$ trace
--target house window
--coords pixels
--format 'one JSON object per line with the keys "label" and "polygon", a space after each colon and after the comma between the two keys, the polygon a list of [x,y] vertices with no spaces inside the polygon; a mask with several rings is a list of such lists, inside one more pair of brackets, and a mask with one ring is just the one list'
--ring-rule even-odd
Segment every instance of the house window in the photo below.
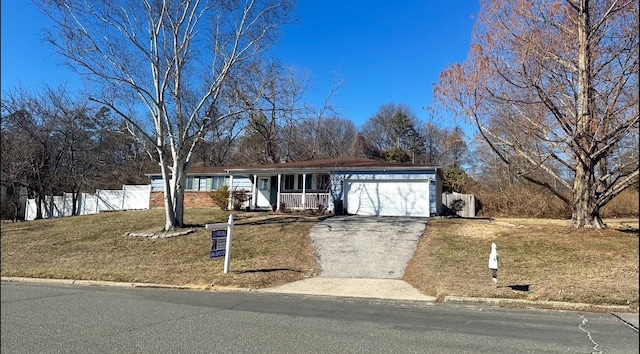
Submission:
{"label": "house window", "polygon": [[187,176],[186,181],[185,191],[186,190],[190,190],[188,191],[194,190],[194,177],[192,176]]}
{"label": "house window", "polygon": [[[312,181],[313,183],[312,175],[307,175],[305,179],[304,180],[305,190],[307,191],[312,190]],[[304,178],[302,174],[298,175],[297,176],[298,181],[297,188],[298,190],[302,190],[303,182],[303,178]]]}
{"label": "house window", "polygon": [[260,178],[259,181],[259,189],[262,190],[268,190],[269,188],[269,184],[268,186],[269,180],[268,178]]}
{"label": "house window", "polygon": [[[208,184],[207,182],[208,178],[206,177],[201,177],[199,178],[199,182],[198,189],[196,189],[200,191],[211,190],[207,188]],[[209,185],[210,187],[210,184]]]}
{"label": "house window", "polygon": [[285,175],[284,178],[284,190],[294,190],[295,188],[295,175]]}
{"label": "house window", "polygon": [[225,176],[187,176],[186,181],[185,190],[190,191],[212,191],[222,189],[226,185],[228,185],[229,177]]}
{"label": "house window", "polygon": [[330,183],[330,178],[329,174],[320,174],[316,176],[316,186],[317,190],[325,191],[329,189]]}
{"label": "house window", "polygon": [[212,179],[211,186],[209,190],[218,190],[222,189],[225,185],[228,185],[229,177],[223,176],[214,176],[210,178]]}

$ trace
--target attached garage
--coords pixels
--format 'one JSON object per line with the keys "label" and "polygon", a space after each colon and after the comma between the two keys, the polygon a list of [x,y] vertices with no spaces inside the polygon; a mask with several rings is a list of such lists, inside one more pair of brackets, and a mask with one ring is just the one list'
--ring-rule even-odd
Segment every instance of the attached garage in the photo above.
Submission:
{"label": "attached garage", "polygon": [[397,179],[375,180],[358,180],[346,179],[344,182],[344,192],[345,208],[348,214],[379,216],[399,216],[430,217],[430,189],[431,181],[428,179]]}

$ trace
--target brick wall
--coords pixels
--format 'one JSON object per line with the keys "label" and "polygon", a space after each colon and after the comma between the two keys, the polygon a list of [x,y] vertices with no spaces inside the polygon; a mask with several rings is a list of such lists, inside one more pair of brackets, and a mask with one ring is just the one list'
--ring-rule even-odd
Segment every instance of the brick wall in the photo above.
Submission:
{"label": "brick wall", "polygon": [[[210,196],[209,196],[211,192],[185,192],[185,201],[184,205],[186,208],[191,207],[213,207],[215,206]],[[150,201],[150,208],[164,207],[164,196],[163,192],[151,192]]]}

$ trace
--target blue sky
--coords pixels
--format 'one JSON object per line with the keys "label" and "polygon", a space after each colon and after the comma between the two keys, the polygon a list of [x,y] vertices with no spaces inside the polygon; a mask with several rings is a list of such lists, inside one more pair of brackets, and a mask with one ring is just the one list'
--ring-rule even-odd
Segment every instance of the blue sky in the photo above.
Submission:
{"label": "blue sky", "polygon": [[[469,49],[475,14],[479,11],[479,2],[474,0],[448,1],[395,1],[299,0],[296,13],[299,23],[284,27],[280,43],[271,50],[284,63],[310,72],[313,78],[313,85],[306,99],[311,105],[321,105],[329,92],[334,75],[344,81],[344,85],[331,100],[343,117],[351,119],[359,126],[384,104],[393,102],[408,104],[423,121],[431,116],[425,108],[433,104],[433,85],[446,65],[465,60]],[[61,65],[62,59],[54,55],[49,45],[41,41],[41,32],[51,23],[27,0],[2,0],[1,78],[2,90],[8,90],[17,85],[37,90],[45,84],[54,86],[65,83],[70,87],[79,86],[79,80],[73,72]],[[452,126],[453,122],[444,120],[443,126]]]}

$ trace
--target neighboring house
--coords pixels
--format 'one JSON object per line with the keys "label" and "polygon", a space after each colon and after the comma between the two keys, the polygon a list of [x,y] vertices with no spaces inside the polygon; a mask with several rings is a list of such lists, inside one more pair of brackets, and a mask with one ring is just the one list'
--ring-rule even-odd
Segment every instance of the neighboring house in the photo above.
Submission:
{"label": "neighboring house", "polygon": [[[209,193],[227,184],[233,190],[246,190],[251,197],[246,206],[253,210],[269,210],[284,209],[289,210],[324,209],[340,214],[345,212],[349,214],[389,216],[416,216],[427,217],[441,214],[442,176],[441,170],[435,167],[412,165],[358,158],[343,158],[337,159],[294,162],[240,167],[194,167],[187,171],[187,183],[185,197],[185,206],[213,206]],[[162,180],[160,174],[150,174],[152,187],[152,206],[162,206]]]}

